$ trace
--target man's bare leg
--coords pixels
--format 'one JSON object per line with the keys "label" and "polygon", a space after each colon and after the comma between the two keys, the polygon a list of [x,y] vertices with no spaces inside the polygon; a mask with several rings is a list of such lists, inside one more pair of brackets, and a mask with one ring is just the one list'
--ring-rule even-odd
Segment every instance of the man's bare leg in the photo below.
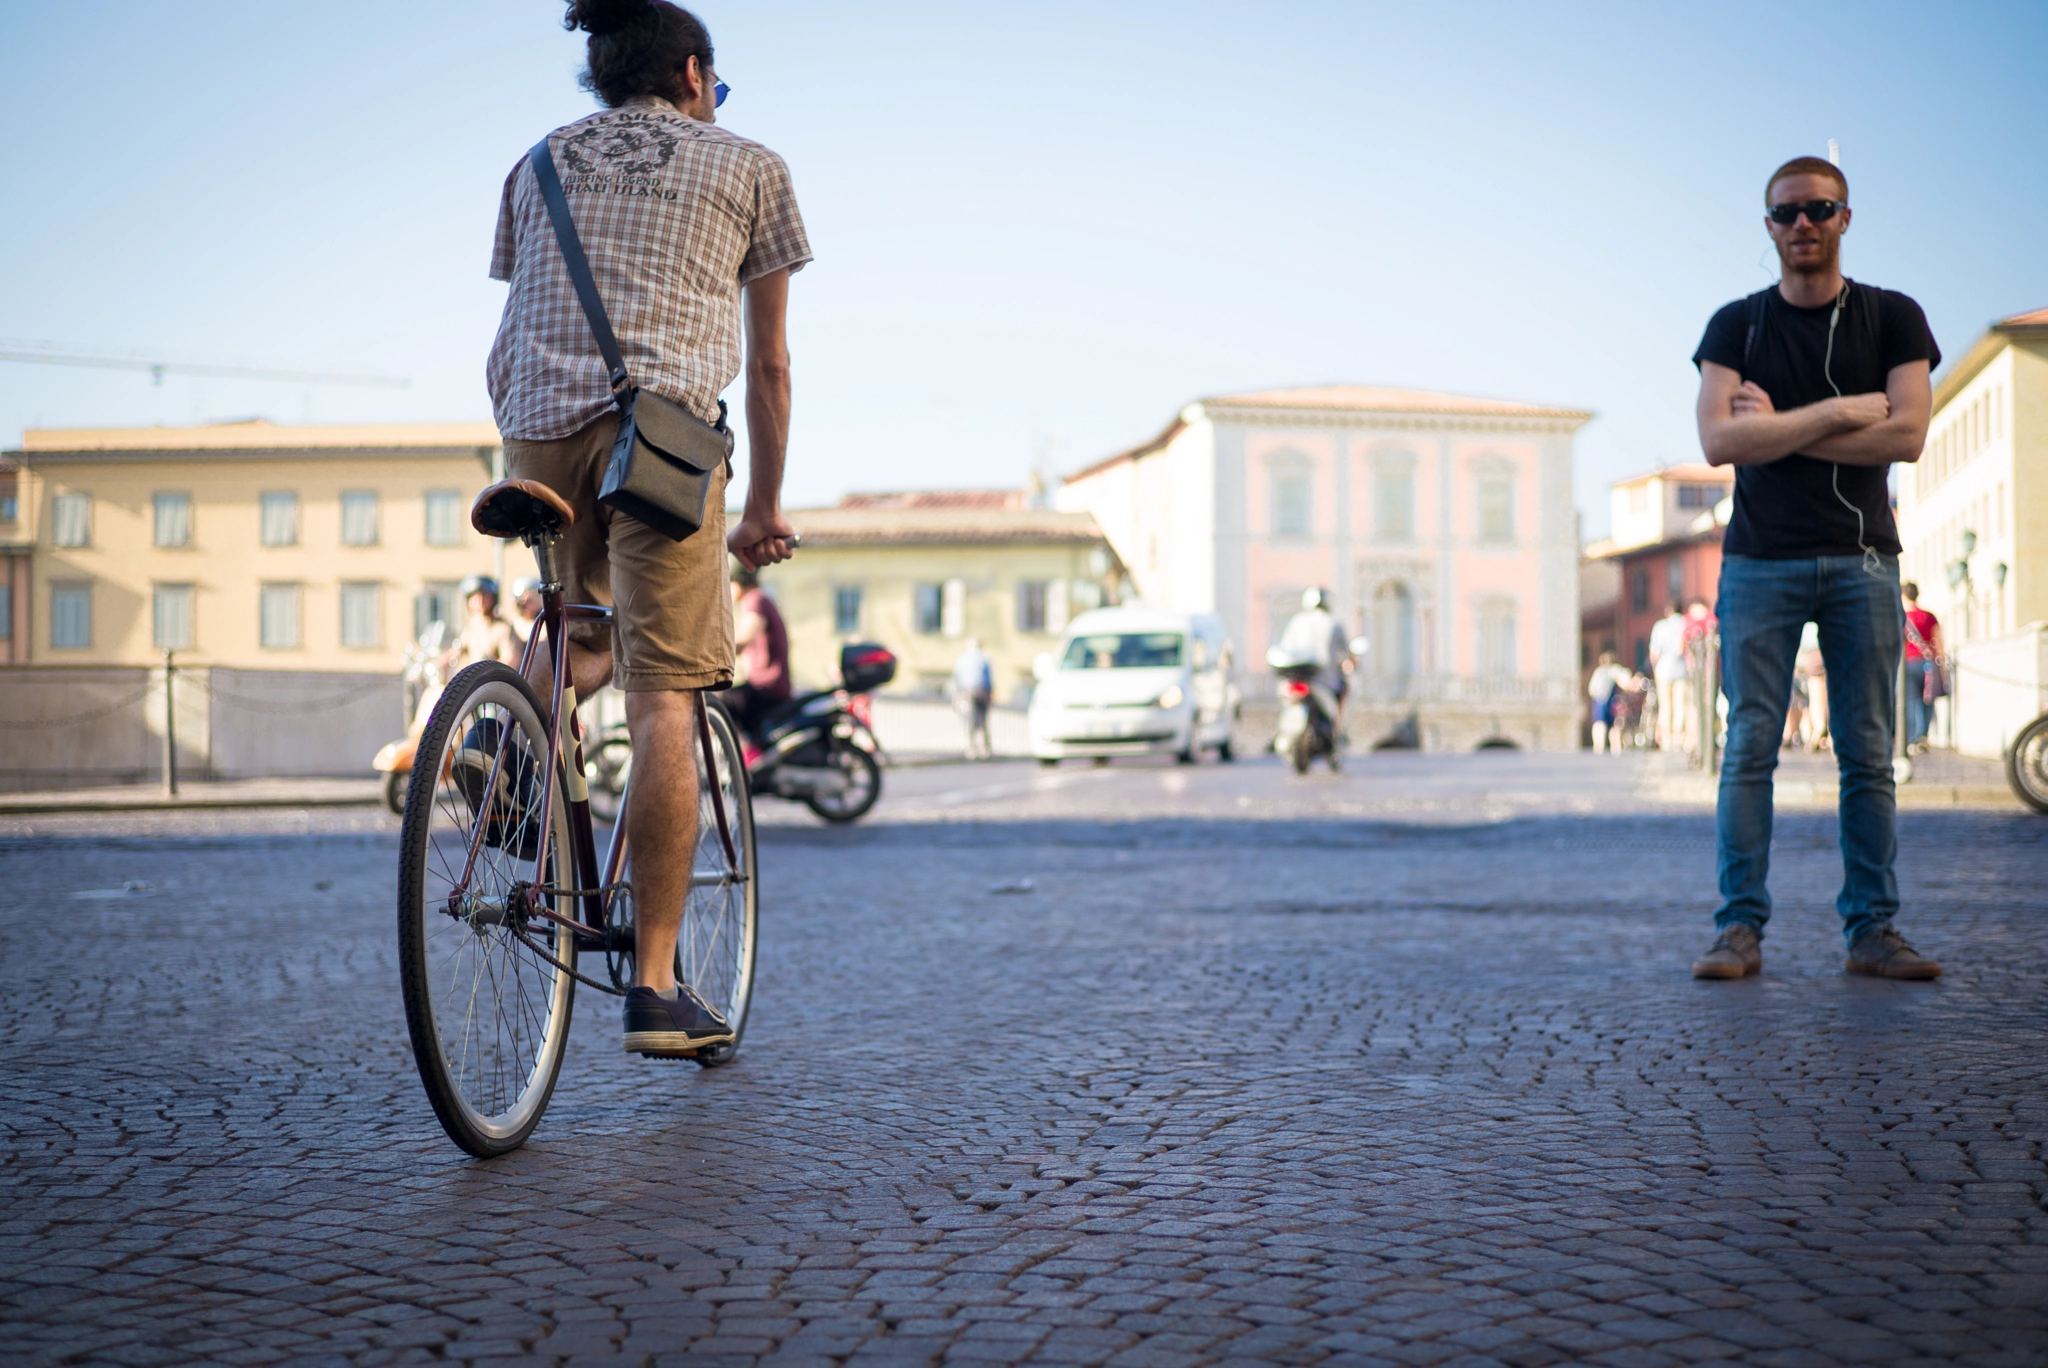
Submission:
{"label": "man's bare leg", "polygon": [[626,713],[635,762],[625,817],[631,857],[636,941],[634,984],[667,994],[677,987],[673,972],[681,914],[687,893],[698,834],[698,787],[695,769],[698,697],[695,691],[627,692]]}
{"label": "man's bare leg", "polygon": [[[609,647],[600,652],[572,639],[569,644],[569,665],[570,681],[579,700],[588,699],[611,680],[613,660]],[[549,705],[553,684],[553,652],[544,638],[534,651],[526,676],[541,701],[544,711]]]}

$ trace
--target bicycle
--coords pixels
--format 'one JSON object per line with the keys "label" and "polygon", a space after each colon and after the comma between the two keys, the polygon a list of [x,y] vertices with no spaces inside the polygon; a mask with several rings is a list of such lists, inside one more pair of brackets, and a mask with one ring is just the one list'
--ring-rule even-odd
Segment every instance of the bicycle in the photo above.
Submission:
{"label": "bicycle", "polygon": [[[575,513],[539,482],[506,479],[477,496],[471,523],[485,535],[523,541],[536,555],[543,607],[518,672],[496,661],[471,665],[449,681],[420,738],[402,824],[398,907],[401,982],[413,1054],[432,1109],[452,1141],[475,1157],[495,1157],[523,1144],[545,1112],[562,1065],[577,984],[620,997],[633,982],[632,862],[623,820],[614,822],[604,859],[598,858],[566,645],[569,623],[611,621],[611,609],[565,602],[552,550]],[[695,1062],[708,1068],[730,1062],[741,1044],[754,980],[758,903],[751,794],[739,739],[721,705],[699,692],[696,713],[700,821],[676,955],[675,974],[732,1025],[732,1041],[696,1051]],[[545,713],[525,675],[544,636],[554,652],[550,704]],[[603,981],[578,968],[583,956],[603,956]],[[628,775],[615,810],[624,812]]]}
{"label": "bicycle", "polygon": [[2048,713],[2044,713],[2021,730],[2007,749],[2005,759],[2008,781],[2016,796],[2028,807],[2038,813],[2048,814]]}

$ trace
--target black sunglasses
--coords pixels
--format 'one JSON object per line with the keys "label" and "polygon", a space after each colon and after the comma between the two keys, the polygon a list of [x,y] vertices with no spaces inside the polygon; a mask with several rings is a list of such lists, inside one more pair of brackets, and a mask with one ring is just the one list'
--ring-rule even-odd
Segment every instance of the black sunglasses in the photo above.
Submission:
{"label": "black sunglasses", "polygon": [[1769,208],[1768,217],[1777,225],[1789,227],[1794,225],[1803,213],[1811,224],[1818,224],[1829,220],[1840,210],[1848,207],[1842,202],[1826,199],[1774,205]]}

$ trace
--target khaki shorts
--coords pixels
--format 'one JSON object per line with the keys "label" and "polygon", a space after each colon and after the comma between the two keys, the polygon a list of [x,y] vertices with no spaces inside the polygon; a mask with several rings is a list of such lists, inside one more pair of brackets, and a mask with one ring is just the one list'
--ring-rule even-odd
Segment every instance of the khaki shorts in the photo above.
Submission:
{"label": "khaki shorts", "polygon": [[569,437],[543,441],[505,440],[506,474],[541,481],[566,499],[577,518],[554,550],[567,601],[614,607],[614,624],[578,623],[571,625],[571,640],[595,650],[611,649],[614,665],[613,684],[625,692],[722,689],[732,682],[735,654],[725,535],[724,496],[728,472],[717,471],[707,500],[705,525],[679,544],[634,518],[597,502],[618,422],[616,415],[603,418]]}

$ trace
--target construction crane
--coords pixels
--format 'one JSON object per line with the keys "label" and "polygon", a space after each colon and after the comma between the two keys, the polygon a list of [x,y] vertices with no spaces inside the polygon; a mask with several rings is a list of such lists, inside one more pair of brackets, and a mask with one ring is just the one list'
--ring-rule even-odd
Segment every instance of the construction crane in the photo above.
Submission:
{"label": "construction crane", "polygon": [[409,388],[408,378],[386,376],[278,370],[242,366],[176,362],[65,351],[39,347],[0,344],[0,361],[108,369],[148,371],[155,385],[161,386],[165,374],[173,374],[298,383],[350,385],[389,388]]}

